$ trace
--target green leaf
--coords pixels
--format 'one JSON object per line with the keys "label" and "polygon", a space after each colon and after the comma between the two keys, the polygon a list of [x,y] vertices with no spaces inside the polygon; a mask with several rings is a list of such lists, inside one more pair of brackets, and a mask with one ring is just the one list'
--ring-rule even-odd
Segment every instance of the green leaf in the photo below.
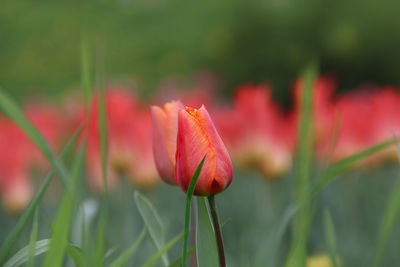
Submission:
{"label": "green leaf", "polygon": [[59,175],[61,179],[65,185],[69,185],[68,174],[65,168],[61,162],[57,160],[50,148],[50,147],[43,136],[24,115],[22,111],[13,100],[6,95],[3,90],[0,90],[0,107],[7,116],[19,126],[38,147],[46,158],[47,158],[55,170]]}
{"label": "green leaf", "polygon": [[[18,266],[24,263],[28,260],[29,253],[29,245],[20,250],[5,263],[4,267],[7,267]],[[35,242],[34,251],[34,256],[40,255],[48,250],[50,242],[50,239],[46,239]]]}
{"label": "green leaf", "polygon": [[299,207],[289,206],[273,227],[269,233],[268,238],[261,244],[257,254],[256,255],[254,264],[251,266],[256,266],[263,267],[272,266],[278,251],[281,242],[285,232],[289,225],[292,219],[299,209]]}
{"label": "green leaf", "polygon": [[99,120],[98,124],[98,128],[100,139],[101,168],[102,178],[102,194],[100,216],[100,221],[98,225],[94,255],[93,261],[95,266],[103,266],[104,262],[103,257],[105,249],[105,235],[107,223],[108,205],[108,190],[107,167],[107,135],[106,112],[106,107],[105,92],[103,78],[103,69],[102,62],[98,62],[97,69],[96,68],[99,89],[98,110],[98,116]]}
{"label": "green leaf", "polygon": [[[15,226],[11,232],[7,237],[0,251],[0,265],[4,263],[7,257],[21,233],[29,219],[33,213],[42,198],[54,176],[55,171],[53,167],[48,174],[45,180],[40,187],[37,193],[35,194],[30,203],[18,220],[17,224]],[[70,139],[64,147],[61,152],[59,158],[62,159],[71,149],[75,144],[78,137],[83,127],[86,122],[83,122]]]}
{"label": "green leaf", "polygon": [[[15,267],[19,266],[28,261],[28,260],[30,253],[30,245],[28,245],[20,250],[9,259],[4,265],[4,267]],[[34,251],[33,256],[37,256],[48,251],[51,241],[50,239],[44,239],[42,240],[36,241],[34,244]],[[77,257],[82,258],[83,256],[83,252],[77,247],[70,244],[68,244],[67,251],[71,256],[71,257],[74,261],[76,266],[80,266],[79,261],[75,261],[79,258]]]}
{"label": "green leaf", "polygon": [[186,259],[188,242],[189,234],[190,216],[191,212],[191,202],[194,192],[196,184],[205,160],[206,156],[204,156],[202,160],[198,166],[195,172],[192,177],[187,190],[186,206],[185,211],[184,232],[183,243],[182,260],[183,266],[186,266]]}
{"label": "green leaf", "polygon": [[27,267],[33,267],[34,263],[34,258],[35,244],[37,240],[38,230],[38,210],[37,208],[35,212],[33,224],[30,237],[29,250]]}
{"label": "green leaf", "polygon": [[310,220],[312,216],[311,209],[311,166],[313,146],[313,113],[312,109],[313,105],[313,83],[317,76],[318,70],[316,63],[311,63],[305,70],[302,76],[303,78],[303,84],[300,107],[298,131],[298,140],[299,140],[297,157],[298,161],[297,165],[297,173],[296,194],[298,207],[301,207],[294,222],[292,241],[292,245],[286,265],[288,267],[300,266],[301,267],[305,265],[306,255],[306,245],[308,236]]}
{"label": "green leaf", "polygon": [[67,252],[70,256],[74,262],[76,267],[83,266],[84,266],[84,260],[86,256],[81,248],[68,244],[67,248]]}
{"label": "green leaf", "polygon": [[123,253],[111,264],[111,267],[121,267],[128,261],[131,256],[137,249],[140,244],[143,240],[145,236],[146,232],[146,229],[143,229],[141,233],[134,243]]}
{"label": "green leaf", "polygon": [[44,259],[43,266],[47,267],[54,267],[61,266],[64,258],[68,243],[68,238],[73,212],[73,208],[75,203],[76,191],[76,187],[78,183],[79,178],[84,165],[85,153],[85,141],[80,148],[73,164],[72,171],[72,178],[73,184],[71,188],[67,188],[64,194],[63,199],[59,208],[57,216],[55,220],[52,232],[51,237],[52,242],[48,251]]}
{"label": "green leaf", "polygon": [[[173,261],[168,267],[177,267],[181,266],[182,262],[182,256],[180,256],[180,257]],[[187,252],[187,256],[189,256],[193,254],[196,250],[196,248],[194,247],[192,248]]]}
{"label": "green leaf", "polygon": [[92,98],[92,94],[93,88],[91,74],[90,60],[90,56],[87,36],[86,31],[83,31],[82,35],[81,46],[81,82],[84,95],[85,99],[86,106],[89,107],[90,102]]}
{"label": "green leaf", "polygon": [[315,184],[312,189],[312,194],[319,193],[320,189],[332,180],[338,175],[342,173],[347,170],[355,164],[376,152],[385,148],[392,144],[393,144],[393,140],[388,140],[381,142],[359,152],[349,156],[332,164],[323,172],[318,180]]}
{"label": "green leaf", "polygon": [[[382,266],[382,261],[386,247],[387,245],[395,224],[398,219],[400,208],[400,179],[398,178],[389,197],[387,204],[386,203],[384,214],[380,225],[377,244],[373,262],[374,267]],[[394,133],[394,142],[396,145],[399,161],[400,159],[400,146],[397,139],[397,137]]]}
{"label": "green leaf", "polygon": [[216,242],[213,228],[209,212],[207,208],[206,199],[203,197],[197,197],[197,212],[196,245],[196,250],[198,267],[210,267],[219,266],[219,262],[217,246]]}
{"label": "green leaf", "polygon": [[[146,227],[155,246],[157,250],[161,250],[165,243],[165,235],[163,227],[158,215],[152,204],[151,204],[149,200],[139,193],[140,192],[135,191],[134,196],[137,207]],[[161,257],[165,266],[168,266],[169,262],[167,254],[166,254]]]}
{"label": "green leaf", "polygon": [[180,233],[174,238],[170,241],[163,247],[152,256],[142,267],[150,267],[154,265],[159,259],[161,257],[164,255],[166,255],[166,252],[182,238],[183,234],[184,233]]}
{"label": "green leaf", "polygon": [[330,214],[328,210],[325,210],[324,219],[325,237],[329,251],[332,267],[336,267],[338,266],[337,257],[337,248],[335,231],[332,219]]}
{"label": "green leaf", "polygon": [[99,126],[98,124],[99,129],[101,158],[102,177],[103,181],[103,188],[106,193],[108,187],[107,182],[107,134],[106,113],[105,92],[104,90],[103,83],[100,84],[99,97],[99,111],[98,109],[99,115]]}
{"label": "green leaf", "polygon": [[[104,260],[103,262],[103,257],[105,249],[105,236],[107,221],[107,211],[105,201],[103,201],[100,212],[100,218],[97,229],[96,239],[93,257],[92,261],[94,266],[99,266],[97,267],[103,266]],[[104,200],[104,195],[103,198]]]}

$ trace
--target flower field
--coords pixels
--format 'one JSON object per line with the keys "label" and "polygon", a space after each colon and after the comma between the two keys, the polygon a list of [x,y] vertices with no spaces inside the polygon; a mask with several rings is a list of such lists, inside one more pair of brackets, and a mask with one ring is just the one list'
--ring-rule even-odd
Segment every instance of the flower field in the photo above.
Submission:
{"label": "flower field", "polygon": [[[0,16],[0,36],[6,37],[0,44],[0,87],[0,266],[109,266],[292,267],[400,266],[400,179],[400,90],[397,70],[396,53],[388,53],[400,40],[388,37],[398,23],[374,14],[383,20],[375,28],[364,18],[375,6],[362,4],[353,17],[346,13],[346,3],[340,0],[332,10],[335,16],[314,0],[303,7],[294,3],[253,3],[249,8],[240,1],[181,5],[180,1],[157,1],[151,3],[123,1],[80,4],[38,2],[34,9],[27,0],[17,4],[6,1]],[[388,34],[380,33],[379,27],[385,28]],[[263,32],[272,37],[266,42]],[[77,15],[73,23],[70,14]],[[382,40],[382,46],[373,41]]]}

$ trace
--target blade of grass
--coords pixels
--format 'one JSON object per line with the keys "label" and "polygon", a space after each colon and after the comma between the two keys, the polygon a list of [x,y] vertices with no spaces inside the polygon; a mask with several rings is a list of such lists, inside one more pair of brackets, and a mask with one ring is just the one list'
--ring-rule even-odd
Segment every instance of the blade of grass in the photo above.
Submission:
{"label": "blade of grass", "polygon": [[71,188],[67,188],[66,190],[55,220],[51,236],[52,241],[44,259],[43,266],[48,267],[54,267],[61,266],[64,258],[68,243],[68,237],[73,213],[73,209],[75,202],[76,193],[76,189],[80,175],[84,165],[86,145],[84,141],[73,163],[72,170],[72,180],[73,184]]}
{"label": "blade of grass", "polygon": [[166,254],[166,252],[182,238],[183,234],[183,232],[179,234],[176,237],[171,240],[163,247],[154,254],[146,263],[141,266],[143,267],[150,267],[154,265],[159,259],[161,257]]}
{"label": "blade of grass", "polygon": [[[400,207],[400,179],[398,178],[389,197],[387,204],[386,203],[384,214],[381,221],[376,249],[372,266],[377,267],[382,265],[382,261],[386,247],[390,238],[390,235],[397,220],[399,215]],[[393,133],[394,137],[393,140],[396,145],[398,156],[399,161],[400,159],[400,146],[395,133]]]}
{"label": "blade of grass", "polygon": [[91,100],[92,98],[92,91],[93,89],[91,76],[90,55],[88,41],[87,34],[85,30],[84,29],[82,33],[81,46],[81,82],[84,95],[85,99],[86,108],[88,108]]}
{"label": "blade of grass", "polygon": [[207,208],[206,199],[203,197],[197,197],[197,212],[196,245],[196,251],[198,267],[210,267],[219,266],[218,250],[212,223],[211,218],[209,212]]}
{"label": "blade of grass", "polygon": [[393,144],[393,140],[387,140],[366,148],[366,149],[347,157],[332,164],[321,174],[318,180],[314,185],[312,189],[312,194],[318,193],[322,187],[328,183],[338,175],[349,169],[352,166],[362,160],[376,152],[385,148],[392,144]]}
{"label": "blade of grass", "polygon": [[[7,237],[0,251],[0,265],[2,265],[5,261],[10,252],[25,226],[34,211],[42,198],[54,176],[55,172],[54,168],[52,168],[36,194],[35,194],[30,203],[18,220],[17,224],[15,226],[11,232]],[[59,157],[61,159],[68,153],[75,144],[80,133],[82,129],[86,122],[83,122],[78,128],[62,150]]]}
{"label": "blade of grass", "polygon": [[305,70],[302,76],[303,80],[298,129],[298,152],[297,157],[298,161],[297,166],[297,172],[296,195],[298,204],[302,203],[302,206],[297,215],[294,224],[291,250],[285,266],[291,267],[296,266],[304,266],[306,258],[306,245],[309,229],[309,220],[311,220],[311,205],[310,201],[311,185],[311,165],[313,146],[313,115],[312,111],[313,103],[313,83],[317,76],[318,70],[316,63],[311,63]]}
{"label": "blade of grass", "polygon": [[273,266],[274,258],[276,255],[281,241],[287,228],[288,228],[290,222],[299,209],[298,207],[290,206],[285,210],[282,216],[276,223],[271,230],[267,238],[260,246],[255,258],[254,264],[251,266],[255,266],[264,267]]}
{"label": "blade of grass", "polygon": [[[164,246],[165,242],[165,235],[163,227],[158,215],[155,209],[148,199],[143,196],[139,192],[135,191],[134,196],[137,207],[146,227],[155,246],[158,251]],[[168,267],[169,261],[167,255],[162,255],[163,264]]]}
{"label": "blade of grass", "polygon": [[38,230],[38,209],[36,209],[34,217],[33,224],[31,232],[30,239],[28,254],[28,258],[27,267],[33,267],[34,265],[34,258],[35,244],[37,240]]}
{"label": "blade of grass", "polygon": [[139,245],[140,245],[144,238],[146,233],[146,229],[143,229],[139,236],[133,244],[124,252],[109,266],[114,267],[122,267],[128,261],[131,256],[137,249]]}
{"label": "blade of grass", "polygon": [[100,267],[104,265],[103,256],[105,253],[105,232],[107,227],[108,201],[108,190],[107,167],[107,139],[106,106],[104,82],[104,42],[97,42],[97,52],[96,72],[97,84],[99,89],[98,106],[98,128],[100,139],[101,168],[102,178],[102,194],[100,212],[100,223],[99,221],[96,237],[95,250],[93,256],[94,266],[98,266]]}
{"label": "blade of grass", "polygon": [[[168,267],[178,267],[182,265],[182,256],[180,256],[180,257],[173,261]],[[196,248],[194,247],[192,248],[187,252],[187,256],[189,256],[193,254],[196,250]]]}
{"label": "blade of grass", "polygon": [[[103,266],[103,260],[105,252],[105,236],[107,221],[107,211],[105,207],[105,206],[104,202],[101,207],[100,214],[100,219],[97,228],[96,240],[95,245],[94,252],[92,260],[93,264],[93,266]],[[104,195],[103,198],[104,200]]]}
{"label": "blade of grass", "polygon": [[63,164],[58,160],[56,158],[50,148],[50,147],[43,136],[24,115],[22,111],[12,99],[7,96],[0,87],[0,107],[3,111],[6,116],[7,116],[14,122],[21,127],[21,128],[35,144],[36,144],[43,154],[49,161],[59,176],[63,183],[67,186],[69,185],[68,173]]}
{"label": "blade of grass", "polygon": [[325,238],[329,251],[331,263],[332,267],[336,267],[338,266],[337,257],[337,246],[336,242],[335,231],[333,223],[332,218],[328,210],[325,210],[324,217]]}
{"label": "blade of grass", "polygon": [[[3,266],[4,267],[14,267],[19,266],[27,262],[29,257],[30,251],[30,245],[24,247],[11,257]],[[33,256],[37,256],[44,253],[48,251],[51,241],[50,239],[45,239],[37,241],[34,244],[34,251]],[[68,244],[67,252],[75,262],[76,266],[81,266],[77,260],[77,256],[78,257],[82,258],[83,253],[80,248],[70,244]]]}
{"label": "blade of grass", "polygon": [[72,259],[75,264],[75,266],[79,267],[84,266],[84,263],[85,255],[82,249],[76,246],[69,244],[68,243],[67,249],[68,250],[66,250],[68,254]]}
{"label": "blade of grass", "polygon": [[192,177],[187,190],[186,205],[185,212],[184,231],[183,244],[182,259],[182,263],[183,267],[187,266],[186,265],[186,259],[188,242],[189,234],[190,216],[191,212],[191,202],[194,192],[196,184],[205,160],[206,156],[204,156]]}

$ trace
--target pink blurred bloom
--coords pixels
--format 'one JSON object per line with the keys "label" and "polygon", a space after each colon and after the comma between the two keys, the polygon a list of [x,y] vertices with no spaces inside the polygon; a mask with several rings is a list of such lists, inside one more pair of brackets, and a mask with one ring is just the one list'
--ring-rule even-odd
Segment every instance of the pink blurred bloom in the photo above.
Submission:
{"label": "pink blurred bloom", "polygon": [[279,175],[289,170],[292,163],[292,153],[295,135],[294,134],[293,119],[285,115],[279,107],[273,100],[270,95],[270,89],[268,85],[263,85],[255,86],[251,84],[247,84],[239,88],[234,99],[234,108],[230,110],[216,110],[216,123],[227,145],[228,149],[232,154],[233,159],[239,166],[247,168],[255,167],[267,177],[271,177]]}
{"label": "pink blurred bloom", "polygon": [[[336,111],[333,96],[337,84],[335,79],[329,76],[319,76],[316,80],[312,89],[313,93],[313,124],[314,129],[313,136],[317,157],[327,157],[330,151],[332,142],[334,142],[335,135],[335,131],[337,131],[338,115]],[[302,80],[297,80],[294,86],[295,112],[296,121],[298,121],[297,117],[299,113],[303,86]]]}
{"label": "pink blurred bloom", "polygon": [[[364,89],[355,91],[342,95],[337,102],[336,107],[340,120],[340,128],[333,155],[336,160],[349,156],[377,143],[393,137],[392,130],[399,134],[400,128],[400,94],[389,87],[383,88],[372,88],[373,90]],[[392,159],[397,157],[395,146],[391,147],[373,155],[366,162],[375,164],[386,160],[387,159]]]}
{"label": "pink blurred bloom", "polygon": [[[133,182],[139,186],[150,186],[157,182],[157,177],[155,167],[152,162],[151,143],[151,123],[150,112],[146,112],[141,109],[134,95],[127,91],[120,88],[106,91],[106,97],[107,151],[107,179],[108,184],[111,188],[115,186],[119,176],[125,174]],[[88,142],[87,159],[90,182],[93,187],[98,188],[102,187],[101,155],[100,150],[100,143],[97,96],[95,96],[91,107],[90,118],[88,124]]]}
{"label": "pink blurred bloom", "polygon": [[216,194],[226,189],[230,184],[232,180],[232,164],[228,152],[213,123],[206,109],[203,105],[200,109],[187,108],[179,111],[178,120],[177,152],[176,155],[176,179],[183,191],[187,191],[191,179],[202,159],[206,155],[205,161],[196,185],[194,193],[196,195],[207,196]]}
{"label": "pink blurred bloom", "polygon": [[[35,145],[16,124],[7,118],[0,117],[0,151],[4,151],[0,155],[0,190],[2,194],[2,198],[5,208],[11,212],[19,212],[23,210],[29,202],[33,193],[33,187],[30,178],[30,173],[31,167],[39,167],[42,171],[50,166],[46,159]],[[42,134],[54,152],[57,151],[57,148],[60,143],[63,130],[63,120],[58,111],[52,107],[44,105],[29,105],[25,110],[28,118]]]}

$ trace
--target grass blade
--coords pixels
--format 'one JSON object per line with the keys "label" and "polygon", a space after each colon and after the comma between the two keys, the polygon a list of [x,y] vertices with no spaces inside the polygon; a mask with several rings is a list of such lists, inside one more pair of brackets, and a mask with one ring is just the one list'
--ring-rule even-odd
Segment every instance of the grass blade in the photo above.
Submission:
{"label": "grass blade", "polygon": [[[30,203],[23,213],[20,217],[17,223],[11,232],[7,237],[0,251],[0,266],[4,263],[7,257],[21,233],[29,219],[39,203],[47,189],[49,185],[52,180],[56,169],[52,168],[36,194],[35,194]],[[78,128],[62,150],[59,157],[61,159],[68,153],[75,144],[80,133],[85,123],[84,121]]]}
{"label": "grass blade", "polygon": [[150,267],[154,265],[159,259],[161,257],[164,255],[166,255],[166,252],[182,238],[183,234],[184,233],[181,233],[171,240],[148,260],[142,267]]}
{"label": "grass blade", "polygon": [[81,46],[81,82],[84,95],[85,99],[86,107],[88,108],[91,100],[92,98],[92,94],[93,88],[91,76],[91,70],[90,61],[91,63],[90,57],[88,41],[86,31],[83,31],[82,35]]}
{"label": "grass blade", "polygon": [[106,106],[104,82],[104,50],[103,43],[99,42],[98,45],[96,54],[97,58],[96,71],[97,84],[99,89],[98,104],[98,128],[100,139],[101,168],[102,180],[102,194],[100,210],[100,221],[98,225],[96,239],[93,262],[94,266],[103,266],[103,256],[105,253],[105,233],[107,224],[108,204],[108,190],[107,167],[107,139]]}
{"label": "grass blade", "polygon": [[141,233],[134,243],[123,253],[109,266],[114,267],[121,267],[128,261],[131,256],[136,250],[144,238],[146,233],[146,229],[143,229]]}
{"label": "grass blade", "polygon": [[206,199],[203,197],[197,197],[197,212],[196,245],[196,251],[198,267],[210,267],[219,266],[219,262],[217,246],[214,232],[209,212],[207,208]]}
{"label": "grass blade", "polygon": [[[379,231],[377,245],[374,257],[373,264],[374,267],[382,266],[382,261],[386,247],[390,237],[392,231],[399,214],[400,208],[400,179],[398,178],[390,195],[387,204],[386,203],[384,214],[381,223]],[[396,146],[399,160],[400,160],[400,146],[398,142],[397,137],[395,133],[393,133],[394,137],[393,139]]]}
{"label": "grass blade", "polygon": [[[9,259],[3,266],[6,267],[14,267],[19,266],[28,261],[29,256],[30,252],[30,245],[28,245],[20,250]],[[34,246],[33,255],[37,256],[44,253],[48,251],[49,247],[50,247],[51,241],[50,239],[44,239],[35,242],[33,248]],[[69,254],[74,261],[76,265],[77,266],[81,266],[79,263],[78,258],[82,258],[83,257],[83,253],[80,248],[70,244],[68,244],[67,249],[68,254]]]}
{"label": "grass blade", "polygon": [[276,223],[270,232],[268,238],[261,245],[257,254],[256,255],[254,264],[252,266],[266,267],[272,265],[274,260],[274,255],[275,257],[279,248],[279,245],[283,237],[285,232],[289,225],[291,220],[300,208],[297,207],[289,206],[285,211],[280,219]]}
{"label": "grass blade", "polygon": [[297,197],[298,206],[302,205],[296,217],[292,241],[292,246],[286,265],[291,267],[296,266],[304,266],[306,258],[306,245],[311,217],[311,204],[310,200],[311,190],[311,165],[313,146],[313,116],[312,112],[313,102],[313,84],[318,72],[317,65],[313,62],[305,70],[303,76],[303,84],[300,108],[298,130],[298,135],[299,145],[297,159],[298,159],[297,170],[296,197]]}
{"label": "grass blade", "polygon": [[31,232],[30,239],[28,254],[28,258],[27,267],[33,267],[34,265],[34,257],[35,245],[37,240],[38,230],[38,209],[36,209],[34,217],[33,224]]}
{"label": "grass blade", "polygon": [[366,157],[371,155],[376,152],[385,148],[392,144],[393,144],[393,140],[387,140],[366,148],[366,149],[347,157],[332,164],[323,172],[318,180],[315,184],[312,189],[312,194],[318,193],[322,187],[328,183],[338,175],[342,173],[355,164]]}
{"label": "grass blade", "polygon": [[[136,191],[134,194],[135,201],[141,216],[153,242],[159,252],[165,244],[165,235],[163,227],[158,215],[155,209],[148,199]],[[165,266],[168,266],[169,262],[167,255],[162,255],[162,259]]]}
{"label": "grass blade", "polygon": [[325,210],[324,219],[325,237],[329,251],[331,263],[332,267],[336,267],[338,266],[337,257],[337,248],[335,231],[333,223],[332,218],[328,210]]}
{"label": "grass blade", "polygon": [[190,216],[191,206],[191,202],[194,192],[196,184],[205,160],[206,156],[205,155],[196,170],[189,184],[187,192],[186,205],[185,212],[184,231],[183,244],[182,261],[182,265],[186,267],[186,259],[188,242],[189,234]]}
{"label": "grass blade", "polygon": [[47,158],[55,170],[59,175],[64,184],[68,186],[69,185],[68,174],[65,168],[61,162],[57,160],[50,148],[50,147],[43,136],[24,115],[21,109],[17,106],[15,102],[5,94],[3,90],[0,90],[0,107],[7,116],[18,125],[21,127],[21,128],[38,147],[46,158]]}
{"label": "grass blade", "polygon": [[[28,260],[29,250],[30,249],[29,245],[20,250],[13,256],[4,264],[4,267],[7,267],[18,266],[24,263]],[[38,241],[37,241],[34,246],[34,256],[40,255],[48,250],[50,242],[50,239],[46,239]]]}
{"label": "grass blade", "polygon": [[[168,267],[180,267],[182,264],[182,256],[180,256],[180,257],[173,261]],[[196,250],[196,248],[194,247],[192,248],[187,252],[187,256],[189,256],[193,254]]]}
{"label": "grass blade", "polygon": [[62,201],[56,218],[54,224],[51,236],[52,243],[50,245],[49,250],[46,254],[44,259],[43,266],[48,267],[54,267],[61,266],[64,258],[68,243],[68,237],[73,213],[73,209],[75,201],[76,189],[80,175],[84,165],[85,153],[85,141],[80,148],[73,164],[72,173],[72,179],[73,185],[65,190],[64,196]]}
{"label": "grass blade", "polygon": [[93,257],[92,262],[93,262],[93,266],[103,266],[103,261],[105,249],[105,236],[107,220],[107,210],[105,209],[105,205],[103,202],[102,207],[100,213],[100,218],[97,230],[96,239]]}

